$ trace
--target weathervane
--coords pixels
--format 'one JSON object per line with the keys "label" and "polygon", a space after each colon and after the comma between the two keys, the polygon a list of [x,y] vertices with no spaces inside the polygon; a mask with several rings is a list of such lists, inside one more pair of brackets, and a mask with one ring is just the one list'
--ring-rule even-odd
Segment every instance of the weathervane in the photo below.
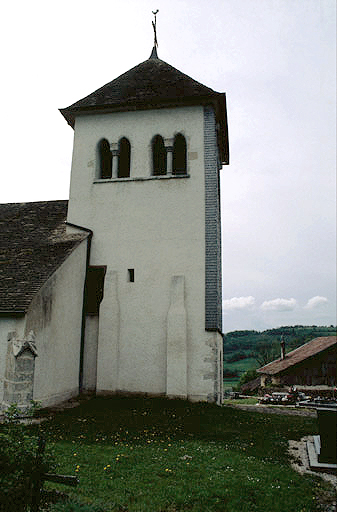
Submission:
{"label": "weathervane", "polygon": [[159,11],[158,8],[156,11],[152,11],[152,12],[154,16],[154,21],[152,21],[152,24],[154,32],[154,47],[158,47],[157,35],[156,30],[156,16]]}

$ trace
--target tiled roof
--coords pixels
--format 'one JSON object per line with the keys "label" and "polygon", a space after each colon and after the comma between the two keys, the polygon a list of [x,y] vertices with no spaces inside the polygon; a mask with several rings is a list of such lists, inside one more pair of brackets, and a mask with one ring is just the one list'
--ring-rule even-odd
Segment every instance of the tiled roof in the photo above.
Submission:
{"label": "tiled roof", "polygon": [[31,300],[44,283],[63,262],[79,243],[86,238],[86,234],[66,234],[65,223],[67,212],[68,201],[52,201],[48,202],[18,203],[0,204],[0,314],[17,314],[26,312]]}
{"label": "tiled roof", "polygon": [[220,129],[219,139],[222,161],[228,163],[228,151],[226,109],[225,93],[219,93],[191,78],[165,62],[158,58],[150,58],[131,69],[89,95],[70,106],[60,110],[62,114],[70,125],[74,127],[76,115],[95,113],[106,111],[110,112],[143,109],[151,109],[176,106],[193,105],[203,105],[212,104],[215,110]]}
{"label": "tiled roof", "polygon": [[257,371],[264,374],[275,375],[319,353],[335,345],[337,355],[337,336],[329,336],[327,337],[322,337],[316,338],[292,351],[287,354],[284,359],[278,359],[258,369]]}

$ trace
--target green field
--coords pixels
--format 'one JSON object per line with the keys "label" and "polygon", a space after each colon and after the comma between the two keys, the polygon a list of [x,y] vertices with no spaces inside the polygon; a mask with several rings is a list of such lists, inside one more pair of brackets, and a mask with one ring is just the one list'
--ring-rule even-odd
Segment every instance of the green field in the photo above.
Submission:
{"label": "green field", "polygon": [[232,372],[238,372],[238,377],[228,378],[224,378],[224,390],[231,388],[237,385],[239,382],[241,375],[247,371],[252,369],[256,369],[259,366],[257,362],[254,358],[247,358],[231,363],[224,361],[224,369]]}
{"label": "green field", "polygon": [[239,379],[228,379],[224,378],[224,392],[228,391],[232,391],[232,389],[236,387],[238,385]]}

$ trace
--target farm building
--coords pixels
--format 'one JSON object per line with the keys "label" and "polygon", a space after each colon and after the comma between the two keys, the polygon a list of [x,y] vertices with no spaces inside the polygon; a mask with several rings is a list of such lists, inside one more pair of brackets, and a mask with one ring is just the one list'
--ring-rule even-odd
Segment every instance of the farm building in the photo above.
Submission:
{"label": "farm building", "polygon": [[330,336],[316,338],[292,351],[287,354],[285,353],[284,344],[281,347],[281,356],[280,358],[258,369],[257,372],[261,374],[261,386],[264,387],[270,385],[281,385],[290,386],[294,385],[303,386],[336,386],[337,379],[336,372],[337,346],[337,340],[336,336]]}

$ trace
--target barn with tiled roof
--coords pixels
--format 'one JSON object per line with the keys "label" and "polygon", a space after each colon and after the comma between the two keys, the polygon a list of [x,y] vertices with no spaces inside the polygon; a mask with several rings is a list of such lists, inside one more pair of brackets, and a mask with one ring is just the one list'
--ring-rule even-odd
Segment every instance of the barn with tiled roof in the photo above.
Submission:
{"label": "barn with tiled roof", "polygon": [[295,349],[287,353],[282,349],[280,358],[258,369],[257,372],[261,374],[261,384],[264,386],[270,383],[275,384],[313,386],[336,386],[337,380],[336,366],[337,356],[337,340],[336,336],[330,336],[326,337],[318,337]]}

